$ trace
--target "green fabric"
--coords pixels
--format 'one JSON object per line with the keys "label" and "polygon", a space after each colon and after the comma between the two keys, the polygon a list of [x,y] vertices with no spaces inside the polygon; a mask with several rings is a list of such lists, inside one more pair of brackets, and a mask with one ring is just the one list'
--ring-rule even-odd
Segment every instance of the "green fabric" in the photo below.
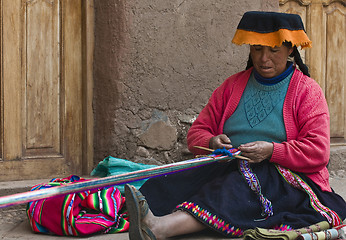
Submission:
{"label": "green fabric", "polygon": [[273,239],[280,240],[293,240],[297,239],[299,235],[310,232],[317,232],[329,229],[330,227],[329,223],[326,221],[324,221],[310,226],[306,228],[297,229],[297,230],[284,231],[269,229],[258,228],[246,230],[244,233],[244,240],[269,240]]}
{"label": "green fabric", "polygon": [[[130,172],[156,167],[158,165],[148,165],[139,163],[135,163],[128,160],[121,159],[112,157],[113,156],[109,156],[102,160],[91,173],[91,176],[100,177],[104,177],[113,176]],[[135,186],[138,190],[147,180],[148,179],[142,179],[144,180],[139,180],[131,183],[131,185]],[[124,193],[124,184],[120,185],[117,185],[117,187],[123,195]]]}

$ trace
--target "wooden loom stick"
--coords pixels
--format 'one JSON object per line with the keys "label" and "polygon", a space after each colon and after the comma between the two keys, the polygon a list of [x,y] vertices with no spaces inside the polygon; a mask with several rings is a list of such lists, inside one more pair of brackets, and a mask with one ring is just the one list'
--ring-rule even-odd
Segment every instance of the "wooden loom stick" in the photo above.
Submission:
{"label": "wooden loom stick", "polygon": [[[193,147],[208,151],[212,152],[215,151],[215,150],[208,148],[200,146],[195,146]],[[252,160],[248,158],[240,155],[235,154],[234,157],[237,158],[249,161],[250,160]]]}
{"label": "wooden loom stick", "polygon": [[227,156],[217,156],[211,155],[170,164],[155,167],[147,169],[130,172],[108,177],[89,180],[81,182],[43,189],[14,194],[12,195],[0,197],[0,209],[2,208],[34,201],[72,193],[76,193],[88,190],[98,189],[131,182],[148,178],[150,178],[173,173],[189,169],[223,160],[231,159],[233,157]]}

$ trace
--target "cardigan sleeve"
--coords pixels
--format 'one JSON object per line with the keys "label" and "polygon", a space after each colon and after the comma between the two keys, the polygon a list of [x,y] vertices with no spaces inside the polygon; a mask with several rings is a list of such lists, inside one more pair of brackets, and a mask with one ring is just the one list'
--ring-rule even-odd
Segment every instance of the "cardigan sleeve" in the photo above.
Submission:
{"label": "cardigan sleeve", "polygon": [[207,152],[193,147],[195,146],[200,146],[209,148],[209,143],[210,139],[218,134],[218,127],[220,123],[224,110],[223,101],[222,102],[226,83],[224,83],[214,91],[207,104],[201,111],[189,130],[187,136],[187,141],[189,150],[196,155],[197,154],[206,154]]}
{"label": "cardigan sleeve", "polygon": [[293,101],[291,101],[290,111],[284,111],[284,117],[287,135],[287,141],[280,143],[274,143],[274,147],[273,154],[270,161],[277,163],[284,167],[288,168],[294,171],[305,173],[315,173],[320,171],[328,165],[330,149],[330,136],[329,113],[327,103],[321,88],[315,81],[304,76],[303,79],[297,86],[292,96]]}
{"label": "cardigan sleeve", "polygon": [[190,128],[187,135],[187,142],[189,150],[194,154],[207,154],[210,152],[207,152],[193,147],[196,146],[209,147],[209,140],[213,137],[223,133],[223,126],[225,121],[235,110],[239,102],[253,68],[250,69],[236,73],[225,80],[213,93],[208,102]]}

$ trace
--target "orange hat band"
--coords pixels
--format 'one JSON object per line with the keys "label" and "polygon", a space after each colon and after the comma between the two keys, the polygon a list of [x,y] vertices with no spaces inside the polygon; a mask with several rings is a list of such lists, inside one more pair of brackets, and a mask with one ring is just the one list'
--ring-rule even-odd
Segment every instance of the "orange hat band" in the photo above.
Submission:
{"label": "orange hat band", "polygon": [[304,30],[297,30],[279,29],[278,31],[266,33],[261,33],[239,29],[237,29],[232,42],[238,45],[246,44],[255,45],[261,45],[273,47],[277,46],[281,46],[283,42],[291,42],[293,46],[301,46],[301,48],[312,48],[312,43],[306,34]]}

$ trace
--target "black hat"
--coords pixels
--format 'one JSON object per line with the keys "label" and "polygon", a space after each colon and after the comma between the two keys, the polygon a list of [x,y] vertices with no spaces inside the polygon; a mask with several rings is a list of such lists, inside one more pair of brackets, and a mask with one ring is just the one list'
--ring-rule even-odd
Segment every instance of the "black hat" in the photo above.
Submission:
{"label": "black hat", "polygon": [[240,21],[233,39],[232,42],[239,45],[245,44],[271,46],[269,47],[281,46],[283,42],[291,42],[292,46],[301,46],[301,48],[310,48],[312,43],[306,34],[303,23],[299,15],[295,14],[272,12],[251,11],[245,13]]}

